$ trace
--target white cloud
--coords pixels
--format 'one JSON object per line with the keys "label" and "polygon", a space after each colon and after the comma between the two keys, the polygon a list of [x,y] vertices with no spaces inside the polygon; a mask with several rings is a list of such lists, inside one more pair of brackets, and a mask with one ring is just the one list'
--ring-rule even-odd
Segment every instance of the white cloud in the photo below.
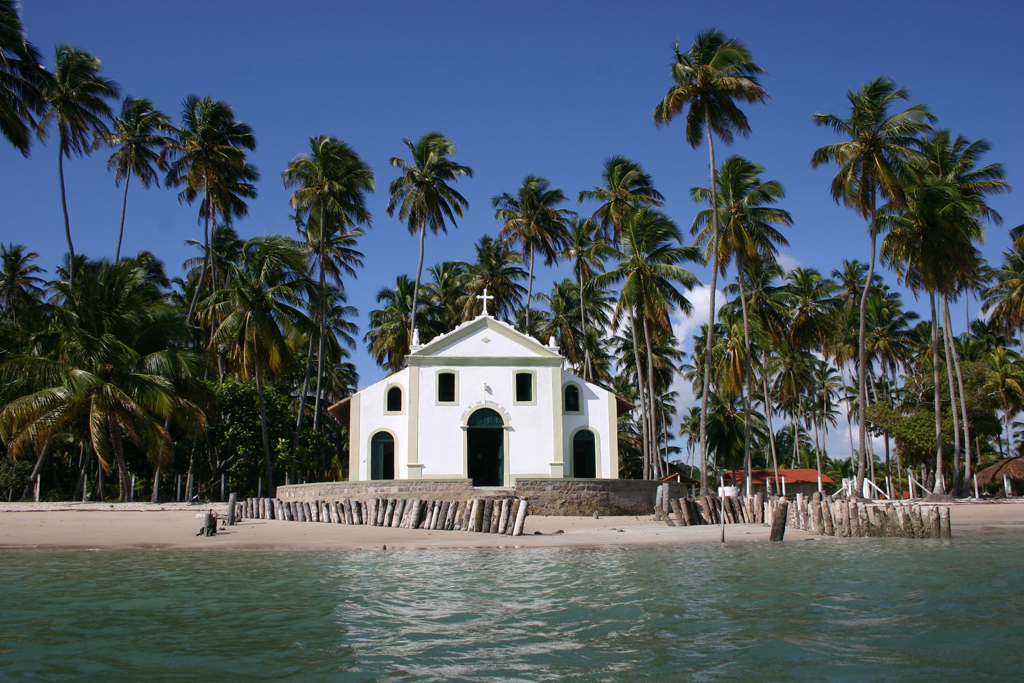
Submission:
{"label": "white cloud", "polygon": [[791,271],[796,268],[802,267],[803,265],[800,261],[791,255],[784,252],[779,252],[776,261],[786,272]]}

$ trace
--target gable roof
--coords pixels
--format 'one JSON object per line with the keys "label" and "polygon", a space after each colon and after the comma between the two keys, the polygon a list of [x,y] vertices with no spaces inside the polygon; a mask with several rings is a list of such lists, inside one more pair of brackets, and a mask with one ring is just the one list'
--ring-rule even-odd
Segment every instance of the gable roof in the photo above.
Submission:
{"label": "gable roof", "polygon": [[556,349],[543,345],[535,339],[520,332],[510,325],[489,316],[482,315],[470,321],[463,323],[450,332],[436,337],[423,346],[413,347],[407,358],[409,366],[447,364],[454,360],[474,359],[481,363],[499,364],[503,361],[529,362],[540,365],[560,366],[563,359]]}

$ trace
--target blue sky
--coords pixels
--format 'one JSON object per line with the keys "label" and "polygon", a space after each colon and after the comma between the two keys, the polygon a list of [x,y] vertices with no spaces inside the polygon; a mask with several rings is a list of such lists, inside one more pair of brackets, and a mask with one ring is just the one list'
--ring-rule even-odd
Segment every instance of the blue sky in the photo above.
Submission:
{"label": "blue sky", "polygon": [[[845,112],[845,92],[883,73],[910,89],[913,103],[927,103],[943,125],[972,139],[987,137],[994,146],[988,160],[1005,162],[1010,183],[1018,182],[1024,149],[1019,123],[1024,104],[1019,30],[1024,24],[1024,5],[1017,2],[700,3],[686,2],[432,2],[80,2],[24,0],[23,15],[29,38],[52,64],[53,45],[64,42],[89,50],[103,60],[104,74],[119,81],[125,94],[148,97],[178,120],[181,100],[189,93],[225,100],[254,128],[259,148],[250,158],[261,171],[260,196],[237,227],[242,236],[293,231],[281,172],[314,135],[330,134],[349,142],[376,171],[378,192],[369,199],[374,225],[362,243],[366,267],[347,288],[363,334],[376,292],[416,266],[417,244],[398,220],[386,216],[387,186],[396,175],[387,160],[406,151],[401,141],[438,129],[458,145],[457,161],[473,167],[476,176],[457,185],[471,205],[466,216],[448,236],[428,237],[426,263],[472,258],[474,241],[498,230],[489,198],[516,188],[527,173],[542,175],[571,197],[598,184],[602,160],[616,153],[635,158],[651,173],[666,198],[666,210],[687,230],[696,211],[687,190],[707,183],[707,148],[690,149],[684,142],[682,122],[655,130],[651,110],[671,85],[668,68],[677,37],[685,47],[699,31],[712,25],[744,40],[768,75],[762,81],[772,98],[766,105],[746,106],[753,133],[717,155],[740,154],[766,166],[765,178],[782,180],[788,191],[783,206],[795,216],[783,262],[833,270],[843,258],[867,258],[868,242],[863,221],[828,197],[832,169],[810,169],[810,153],[837,138],[810,123],[814,111]],[[26,244],[51,271],[65,250],[54,144],[36,145],[26,160],[5,143],[0,144],[0,241]],[[101,153],[64,164],[75,249],[95,257],[114,255],[122,199]],[[196,206],[180,205],[173,191],[135,187],[129,195],[124,252],[149,249],[165,260],[172,276],[192,253],[183,242],[202,237]],[[1008,244],[1005,228],[1024,223],[1018,194],[993,199],[1006,224],[990,230],[983,252],[995,263]],[[365,385],[384,376],[361,346],[353,356]],[[535,291],[547,289],[563,270],[540,271]],[[707,302],[706,292],[694,292],[693,303]]]}

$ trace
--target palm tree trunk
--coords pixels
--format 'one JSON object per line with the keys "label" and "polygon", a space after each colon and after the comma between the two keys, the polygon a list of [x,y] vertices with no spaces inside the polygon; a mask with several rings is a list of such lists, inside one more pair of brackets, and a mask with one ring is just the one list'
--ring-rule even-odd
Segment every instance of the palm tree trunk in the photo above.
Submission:
{"label": "palm tree trunk", "polygon": [[420,225],[420,246],[417,272],[414,284],[412,306],[412,311],[410,325],[410,345],[414,343],[417,328],[416,321],[416,316],[418,300],[418,291],[421,277],[424,258],[425,242],[425,225]]}
{"label": "palm tree trunk", "polygon": [[[955,496],[959,494],[960,475],[961,429],[955,387],[953,367],[951,360],[951,332],[944,319],[943,332],[943,342],[950,403],[954,433],[953,480],[950,489],[951,494]],[[942,302],[944,306],[947,298],[944,296]]]}
{"label": "palm tree trunk", "polygon": [[583,284],[582,261],[578,270],[578,283],[580,294],[580,304],[581,326],[584,348],[584,354],[583,377],[584,381],[589,381],[589,368],[590,364],[589,345],[589,339],[587,335],[586,322],[586,317]]}
{"label": "palm tree trunk", "polygon": [[[314,431],[321,432],[321,421],[322,383],[324,372],[324,351],[326,332],[326,289],[325,274],[323,266],[323,255],[321,255],[320,273],[321,309],[320,313],[318,350],[316,391],[314,407]],[[323,241],[323,229],[321,225],[321,244]]]}
{"label": "palm tree trunk", "polygon": [[633,346],[635,370],[637,378],[641,407],[643,477],[649,480],[650,474],[648,422],[646,408],[646,394],[644,386],[643,373],[639,361],[640,357],[636,330],[635,317],[632,305],[630,304],[629,312]]}
{"label": "palm tree trunk", "polygon": [[[957,381],[962,417],[964,436],[964,445],[965,465],[963,482],[965,486],[969,486],[972,476],[971,449],[971,442],[963,379],[958,352],[954,343],[951,338],[951,346],[953,362],[957,377]],[[951,329],[951,322],[948,304],[948,300],[944,300],[943,311],[947,326]]]}
{"label": "palm tree trunk", "polygon": [[653,357],[649,327],[649,318],[644,314],[643,325],[647,359],[647,366],[648,382],[647,389],[649,397],[649,405],[651,409],[649,413],[651,441],[651,461],[656,464],[654,473],[657,478],[661,473],[660,453],[658,453],[656,433],[656,420],[653,365]]}
{"label": "palm tree trunk", "polygon": [[[69,217],[66,200],[65,182],[63,170],[63,161],[65,150],[65,141],[62,127],[61,127],[58,161],[61,196],[65,233],[69,251],[69,287],[73,289],[75,284],[75,253],[70,230]],[[60,126],[59,120],[57,125]]]}
{"label": "palm tree trunk", "polygon": [[818,492],[823,493],[822,471],[821,464],[821,447],[819,439],[819,420],[814,420],[815,438],[816,460],[817,480]]}
{"label": "palm tree trunk", "polygon": [[120,261],[120,253],[123,237],[123,231],[125,219],[128,188],[131,176],[131,169],[130,169],[126,178],[123,198],[122,211],[120,226],[118,243],[115,258],[115,262]]}
{"label": "palm tree trunk", "polygon": [[108,418],[109,432],[111,440],[111,444],[118,470],[119,486],[119,501],[124,502],[128,500],[131,486],[131,481],[126,462],[124,458],[123,447],[120,425],[116,421],[113,416]]}
{"label": "palm tree trunk", "polygon": [[210,226],[211,220],[209,208],[212,204],[209,188],[209,180],[207,177],[204,187],[204,200],[208,202],[208,208],[205,219],[204,226],[204,242],[205,252],[202,266],[196,286],[186,317],[185,322],[187,323],[191,322],[193,316],[199,300],[199,296],[206,278],[208,263],[212,263],[212,256],[210,244]]}
{"label": "palm tree trunk", "polygon": [[267,497],[273,497],[274,493],[273,476],[273,467],[269,442],[268,423],[264,394],[263,376],[258,347],[254,344],[254,351],[253,355],[255,368],[255,376],[259,401],[263,444],[265,457],[266,473],[266,487]]}
{"label": "palm tree trunk", "polygon": [[295,430],[291,452],[291,463],[290,470],[292,483],[294,483],[296,471],[295,466],[295,458],[301,433],[301,429],[309,381],[312,365],[312,357],[314,345],[314,339],[310,335],[309,345],[305,367],[304,377],[300,394],[300,401],[298,410]]}
{"label": "palm tree trunk", "polygon": [[712,201],[712,210],[711,214],[713,225],[712,266],[707,338],[705,356],[704,379],[701,404],[700,423],[700,449],[702,458],[700,484],[702,496],[708,494],[707,459],[707,412],[711,380],[711,369],[715,316],[715,298],[717,282],[719,237],[716,166],[710,120],[710,103],[704,102],[704,117],[709,148]]}
{"label": "palm tree trunk", "polygon": [[[52,441],[47,440],[41,450],[31,473],[27,484],[22,494],[21,499],[25,499],[35,489],[35,485],[41,474],[41,470],[51,450]],[[35,502],[39,502],[37,498]]]}
{"label": "palm tree trunk", "polygon": [[943,451],[941,417],[941,411],[942,407],[940,389],[940,364],[938,326],[936,307],[935,292],[930,292],[931,319],[932,329],[932,350],[934,393],[935,427],[935,432],[937,444],[936,453],[936,460],[935,481],[933,493],[939,494],[945,492],[943,481]]}
{"label": "palm tree trunk", "polygon": [[741,254],[737,260],[741,305],[743,318],[746,376],[744,402],[745,429],[744,434],[744,483],[746,495],[751,495],[748,482],[751,476],[751,453],[750,449],[751,431],[751,396],[753,392],[752,385],[752,362],[747,302],[745,294],[744,275],[745,264]]}
{"label": "palm tree trunk", "polygon": [[856,490],[858,496],[862,495],[867,462],[867,420],[866,416],[867,402],[867,365],[866,326],[867,304],[874,273],[876,254],[876,244],[877,240],[875,220],[875,200],[872,194],[869,216],[871,221],[869,225],[871,244],[871,252],[867,277],[861,297],[859,315],[858,354],[858,401],[859,443],[858,462],[856,478]]}
{"label": "palm tree trunk", "polygon": [[772,414],[773,410],[770,398],[767,372],[762,376],[765,399],[765,412],[768,426],[770,446],[772,457],[775,479],[775,488],[781,492],[779,486],[779,482],[777,450],[772,422]]}
{"label": "palm tree trunk", "polygon": [[532,287],[534,279],[533,272],[534,272],[535,248],[531,243],[530,250],[530,263],[528,281],[528,293],[526,301],[525,330],[523,330],[524,334],[530,336],[530,306],[532,299]]}

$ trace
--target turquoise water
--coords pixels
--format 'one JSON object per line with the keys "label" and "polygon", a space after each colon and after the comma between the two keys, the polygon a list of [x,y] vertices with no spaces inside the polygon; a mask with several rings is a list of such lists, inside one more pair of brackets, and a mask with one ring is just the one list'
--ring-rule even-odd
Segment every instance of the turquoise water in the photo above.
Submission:
{"label": "turquoise water", "polygon": [[5,551],[0,554],[0,681],[769,681],[1008,681],[1024,676],[1024,536],[985,536],[948,541],[872,539],[832,543],[739,544],[641,548],[315,552],[210,551]]}

